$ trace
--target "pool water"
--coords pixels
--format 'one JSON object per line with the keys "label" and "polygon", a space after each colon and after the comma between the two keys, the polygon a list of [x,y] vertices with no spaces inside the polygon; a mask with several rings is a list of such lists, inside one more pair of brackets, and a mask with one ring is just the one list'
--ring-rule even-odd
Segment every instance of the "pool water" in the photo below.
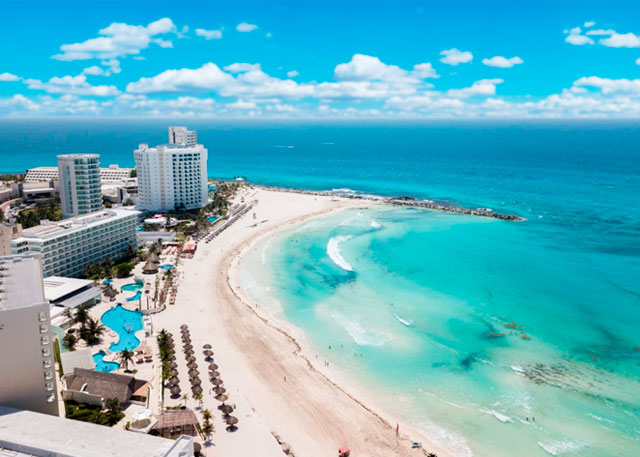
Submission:
{"label": "pool water", "polygon": [[170,270],[173,266],[170,264],[162,264],[164,265],[160,265],[159,268],[165,270]]}
{"label": "pool water", "polygon": [[69,351],[68,350],[64,344],[64,340],[63,339],[65,335],[65,331],[61,328],[57,326],[52,326],[52,330],[55,334],[58,340],[60,351],[61,353],[65,353]]}
{"label": "pool water", "polygon": [[208,218],[208,222],[211,223],[215,222],[218,218],[219,217],[211,216],[209,217]]}
{"label": "pool water", "polygon": [[119,363],[110,361],[105,361],[104,358],[106,353],[102,350],[92,356],[95,363],[95,370],[102,372],[110,372],[115,370],[119,368]]}
{"label": "pool water", "polygon": [[137,225],[136,231],[139,232],[143,232],[145,231],[143,226],[139,225],[138,227]]}
{"label": "pool water", "polygon": [[130,301],[136,301],[140,299],[142,293],[140,292],[142,291],[137,291],[135,295],[130,297],[125,300]]}
{"label": "pool water", "polygon": [[113,280],[109,279],[107,279],[102,282],[102,283],[106,285],[112,284],[113,282]]}
{"label": "pool water", "polygon": [[125,350],[132,350],[136,348],[140,345],[140,341],[134,334],[143,329],[142,314],[138,311],[133,311],[123,308],[120,304],[105,312],[101,318],[102,323],[118,334],[119,338],[117,342],[111,344],[109,348],[111,352],[119,352]]}
{"label": "pool water", "polygon": [[124,291],[136,291],[143,288],[144,286],[143,284],[133,283],[129,283],[131,284],[126,284],[121,287],[121,290]]}

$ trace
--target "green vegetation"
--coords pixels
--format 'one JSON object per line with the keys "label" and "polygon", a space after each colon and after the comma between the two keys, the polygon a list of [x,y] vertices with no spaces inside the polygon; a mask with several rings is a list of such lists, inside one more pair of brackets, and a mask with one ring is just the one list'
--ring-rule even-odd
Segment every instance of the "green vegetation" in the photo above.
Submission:
{"label": "green vegetation", "polygon": [[137,171],[135,168],[131,170],[130,174],[130,178],[136,178],[137,176]]}
{"label": "green vegetation", "polygon": [[118,359],[120,362],[121,366],[124,366],[125,370],[125,372],[129,372],[129,363],[134,361],[134,352],[126,349],[118,353]]}
{"label": "green vegetation", "polygon": [[60,349],[59,342],[57,338],[55,338],[53,343],[54,349],[54,356],[55,360],[58,365],[59,369],[59,376],[62,377],[64,373],[63,374],[63,370],[61,362]]}
{"label": "green vegetation", "polygon": [[[129,262],[137,258],[137,250],[133,245],[129,245],[122,256],[118,256],[121,261],[122,262],[115,266],[113,260],[109,257],[104,258],[102,261],[94,264],[89,264],[84,267],[83,276],[87,279],[97,280],[103,278],[112,278],[114,274],[118,277],[126,277],[134,267]],[[123,276],[118,276],[119,273]]]}
{"label": "green vegetation", "polygon": [[74,333],[68,333],[64,336],[63,340],[64,346],[69,350],[67,351],[71,352],[75,351],[75,344],[76,346],[78,340]]}
{"label": "green vegetation", "polygon": [[112,426],[125,417],[118,399],[114,398],[106,401],[106,407],[104,410],[99,406],[90,405],[78,403],[74,401],[66,401],[65,406],[66,418],[86,422],[108,426]]}
{"label": "green vegetation", "polygon": [[0,174],[0,181],[7,182],[23,182],[25,175],[23,174]]}
{"label": "green vegetation", "polygon": [[106,329],[98,320],[88,316],[86,323],[81,327],[80,332],[80,338],[84,340],[88,346],[94,346],[100,343],[102,335],[105,333]]}
{"label": "green vegetation", "polygon": [[120,263],[113,268],[113,272],[117,278],[123,278],[129,276],[134,267],[129,263]]}
{"label": "green vegetation", "polygon": [[62,214],[60,201],[57,197],[56,199],[49,199],[37,202],[34,208],[27,209],[20,212],[17,217],[17,222],[21,224],[23,228],[30,228],[39,225],[41,220],[47,219],[51,221],[58,221],[62,219]]}

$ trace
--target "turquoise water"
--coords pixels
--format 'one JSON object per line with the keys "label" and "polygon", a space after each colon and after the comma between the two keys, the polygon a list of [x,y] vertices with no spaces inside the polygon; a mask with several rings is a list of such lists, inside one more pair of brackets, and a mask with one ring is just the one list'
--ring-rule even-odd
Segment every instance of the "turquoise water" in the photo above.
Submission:
{"label": "turquoise water", "polygon": [[208,217],[208,221],[209,223],[213,223],[213,222],[217,221],[218,217],[213,216],[209,216],[211,217]]}
{"label": "turquoise water", "polygon": [[117,342],[111,344],[109,348],[111,352],[119,352],[126,349],[131,350],[135,349],[141,344],[135,333],[143,329],[142,318],[142,314],[138,311],[133,311],[123,308],[122,305],[117,305],[104,313],[101,318],[102,323],[118,334],[119,338]]}
{"label": "turquoise water", "polygon": [[119,369],[119,363],[110,361],[105,361],[104,358],[106,354],[104,351],[100,351],[92,356],[95,363],[95,370],[102,372],[110,372]]}
{"label": "turquoise water", "polygon": [[131,284],[126,284],[121,287],[121,290],[124,291],[136,291],[143,288],[144,286],[143,284],[135,283],[129,283]]}
{"label": "turquoise water", "polygon": [[113,280],[109,279],[105,280],[103,280],[102,283],[106,285],[114,283],[113,282]]}
{"label": "turquoise water", "polygon": [[[426,431],[459,455],[532,457],[548,455],[627,456],[640,453],[640,358],[638,325],[640,321],[639,258],[610,252],[581,252],[541,235],[540,224],[529,222],[517,223],[422,210],[385,207],[367,210],[355,210],[314,221],[262,241],[243,261],[239,270],[250,295],[304,330],[320,355],[343,368],[369,387],[383,406]],[[523,330],[504,327],[515,321]]]}
{"label": "turquoise water", "polygon": [[164,265],[160,265],[159,268],[165,270],[169,270],[174,267],[170,264],[162,264]]}
{"label": "turquoise water", "polygon": [[142,292],[138,290],[133,296],[126,298],[126,300],[130,302],[131,301],[135,301],[139,300],[142,294]]}

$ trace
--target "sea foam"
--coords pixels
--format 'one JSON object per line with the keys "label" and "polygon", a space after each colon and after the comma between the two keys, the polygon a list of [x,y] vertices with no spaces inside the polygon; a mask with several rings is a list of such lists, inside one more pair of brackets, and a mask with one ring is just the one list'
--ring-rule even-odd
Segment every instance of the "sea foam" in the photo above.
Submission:
{"label": "sea foam", "polygon": [[341,252],[339,247],[341,243],[350,239],[354,236],[351,235],[344,236],[338,236],[332,237],[329,241],[327,245],[327,253],[333,262],[341,268],[347,271],[354,271],[352,266],[342,257]]}
{"label": "sea foam", "polygon": [[566,440],[564,441],[553,441],[544,443],[542,442],[538,442],[538,445],[545,451],[549,454],[555,456],[567,454],[574,453],[580,450],[586,445],[567,440]]}

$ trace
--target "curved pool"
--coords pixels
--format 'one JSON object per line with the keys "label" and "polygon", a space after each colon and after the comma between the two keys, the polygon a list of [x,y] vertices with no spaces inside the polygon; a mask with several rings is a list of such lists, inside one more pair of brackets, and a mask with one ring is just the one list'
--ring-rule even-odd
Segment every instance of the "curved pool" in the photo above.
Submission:
{"label": "curved pool", "polygon": [[143,284],[133,283],[129,283],[131,284],[126,284],[121,287],[121,290],[124,291],[136,291],[143,288],[144,286]]}
{"label": "curved pool", "polygon": [[132,350],[136,348],[140,345],[140,341],[134,334],[143,329],[142,316],[141,312],[128,310],[123,307],[119,304],[104,313],[101,318],[102,323],[117,333],[119,338],[117,342],[111,344],[109,348],[111,352],[119,352],[125,350]]}
{"label": "curved pool", "polygon": [[142,292],[141,291],[137,291],[135,295],[127,298],[126,300],[129,301],[134,301],[139,300],[142,294]]}
{"label": "curved pool", "polygon": [[162,264],[164,265],[160,265],[159,268],[165,270],[169,270],[173,268],[173,265],[171,264]]}
{"label": "curved pool", "polygon": [[119,364],[117,362],[107,361],[104,360],[105,352],[102,350],[92,356],[95,363],[95,370],[102,372],[110,372],[115,370],[119,368]]}

